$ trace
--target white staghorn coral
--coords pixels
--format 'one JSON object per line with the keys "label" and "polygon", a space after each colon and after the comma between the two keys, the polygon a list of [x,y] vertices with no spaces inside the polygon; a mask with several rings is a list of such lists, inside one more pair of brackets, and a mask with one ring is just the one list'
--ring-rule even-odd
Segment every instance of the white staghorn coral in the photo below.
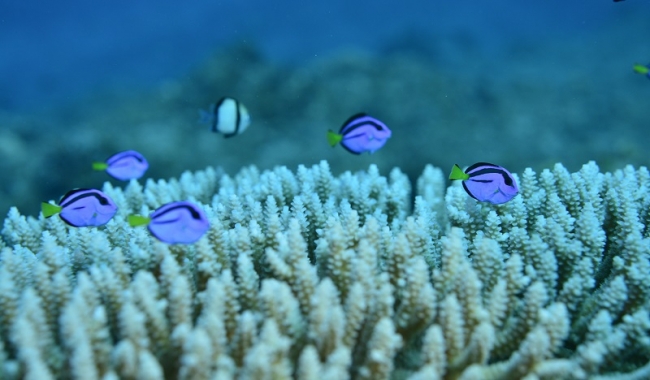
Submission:
{"label": "white staghorn coral", "polygon": [[[130,182],[124,190],[105,184],[104,189],[121,209],[105,227],[74,229],[55,217],[49,219],[26,217],[12,208],[4,222],[0,242],[0,378],[143,379],[518,379],[646,378],[650,370],[650,175],[644,167],[602,174],[593,162],[572,174],[559,164],[538,174],[528,168],[521,176],[521,194],[505,205],[478,204],[455,183],[446,190],[443,172],[428,165],[416,183],[413,203],[410,182],[398,169],[383,178],[374,165],[366,172],[332,175],[326,161],[311,168],[300,166],[295,175],[284,167],[262,172],[250,166],[231,178],[212,169],[182,175],[179,180]],[[209,232],[193,246],[167,246],[155,240],[143,229],[130,228],[123,219],[130,213],[147,213],[166,202],[188,198],[201,204],[212,223]]]}

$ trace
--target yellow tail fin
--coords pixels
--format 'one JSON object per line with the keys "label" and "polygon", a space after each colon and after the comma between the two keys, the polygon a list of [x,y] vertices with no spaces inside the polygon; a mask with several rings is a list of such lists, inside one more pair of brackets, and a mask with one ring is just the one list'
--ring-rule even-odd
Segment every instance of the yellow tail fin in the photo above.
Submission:
{"label": "yellow tail fin", "polygon": [[44,202],[42,202],[41,207],[41,211],[43,215],[43,216],[47,218],[60,212],[63,209],[60,206]]}
{"label": "yellow tail fin", "polygon": [[105,170],[108,168],[108,164],[107,164],[103,162],[93,162],[92,165],[92,169],[95,170],[100,171]]}
{"label": "yellow tail fin", "polygon": [[327,133],[327,139],[329,144],[333,147],[341,141],[342,141],[343,136],[330,130]]}
{"label": "yellow tail fin", "polygon": [[130,215],[126,218],[130,226],[133,227],[141,226],[149,224],[151,220],[151,218],[146,216],[138,215]]}
{"label": "yellow tail fin", "polygon": [[633,66],[633,70],[637,73],[645,75],[649,73],[650,72],[650,68],[649,68],[646,66],[640,64],[636,64]]}
{"label": "yellow tail fin", "polygon": [[456,163],[452,168],[452,170],[449,176],[450,181],[451,180],[465,180],[469,179],[469,175],[464,172],[463,171]]}

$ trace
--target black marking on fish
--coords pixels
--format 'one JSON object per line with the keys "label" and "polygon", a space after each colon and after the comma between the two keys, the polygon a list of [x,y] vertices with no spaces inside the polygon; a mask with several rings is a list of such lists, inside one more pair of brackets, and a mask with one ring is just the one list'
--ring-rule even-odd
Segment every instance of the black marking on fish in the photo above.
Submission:
{"label": "black marking on fish", "polygon": [[350,124],[352,124],[354,120],[359,118],[367,116],[367,114],[362,112],[363,113],[358,113],[351,116],[342,124],[339,130],[339,134],[343,134],[344,132],[344,128]]}
{"label": "black marking on fish", "polygon": [[177,218],[168,220],[158,221],[158,217],[156,217],[156,224],[172,224],[180,220],[180,218]]}
{"label": "black marking on fish", "polygon": [[[233,133],[230,135],[232,136],[236,135],[239,133],[241,118],[241,105],[239,101],[235,99],[232,100],[235,102],[236,110],[236,118],[235,129]],[[231,137],[230,136],[226,136],[229,137]]]}
{"label": "black marking on fish", "polygon": [[493,164],[485,162],[479,162],[477,163],[476,163],[467,168],[466,173],[468,173],[471,171],[480,167],[486,166],[491,167],[500,168],[500,166]]}
{"label": "black marking on fish", "polygon": [[[180,209],[185,209],[189,211],[192,218],[197,220],[201,220],[201,216],[198,211],[194,208],[188,205],[183,204],[181,205],[176,205],[170,206],[162,210],[156,212],[160,213],[154,216],[157,223],[168,223],[171,221],[157,221],[158,219],[175,210]],[[177,218],[171,222],[178,220]]]}
{"label": "black marking on fish", "polygon": [[371,120],[362,121],[354,124],[354,120],[366,117],[374,119],[374,118],[370,116],[365,113],[359,113],[352,116],[345,121],[342,125],[340,129],[339,133],[345,136],[347,134],[353,130],[365,125],[370,125],[374,127],[379,131],[383,130],[383,126]]}
{"label": "black marking on fish", "polygon": [[[97,190],[93,189],[74,189],[65,194],[60,200],[59,205],[63,208],[67,207],[73,203],[85,198],[90,197],[96,198],[101,205],[108,205],[109,203],[107,198],[99,194]],[[86,193],[78,194],[82,192]]]}
{"label": "black marking on fish", "polygon": [[[486,174],[501,174],[504,179],[504,183],[508,186],[513,186],[513,181],[511,177],[504,170],[499,168],[495,169],[489,168],[485,168],[487,169],[482,169],[472,173],[468,173],[470,177],[470,179],[474,177]],[[480,182],[480,180],[475,180],[474,178],[474,181]]]}
{"label": "black marking on fish", "polygon": [[[128,153],[122,152],[115,154],[108,158],[106,162],[109,166],[117,161],[127,157],[131,157],[135,158],[138,162],[143,162],[143,160],[141,156],[135,153],[131,152]],[[120,156],[121,157],[116,157],[116,156]]]}
{"label": "black marking on fish", "polygon": [[217,125],[219,118],[219,111],[220,107],[224,101],[225,101],[226,97],[222,97],[213,107],[213,114],[212,129],[211,127],[212,132],[218,133],[219,132],[217,126]]}
{"label": "black marking on fish", "polygon": [[462,185],[467,194],[471,197],[478,201],[478,198],[475,197],[467,187],[464,181],[463,180]]}

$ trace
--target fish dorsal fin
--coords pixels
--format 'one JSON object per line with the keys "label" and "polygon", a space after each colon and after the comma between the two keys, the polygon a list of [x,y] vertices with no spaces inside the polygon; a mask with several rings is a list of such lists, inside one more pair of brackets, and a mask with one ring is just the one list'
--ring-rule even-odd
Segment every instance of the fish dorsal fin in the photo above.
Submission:
{"label": "fish dorsal fin", "polygon": [[497,168],[500,168],[500,166],[491,163],[483,162],[480,162],[476,163],[467,168],[466,173],[469,173],[474,170],[480,167],[485,167],[485,166]]}
{"label": "fish dorsal fin", "polygon": [[351,123],[356,119],[363,118],[361,117],[365,117],[368,115],[364,112],[360,112],[349,117],[341,126],[339,130],[339,133],[342,134],[344,133],[344,129]]}

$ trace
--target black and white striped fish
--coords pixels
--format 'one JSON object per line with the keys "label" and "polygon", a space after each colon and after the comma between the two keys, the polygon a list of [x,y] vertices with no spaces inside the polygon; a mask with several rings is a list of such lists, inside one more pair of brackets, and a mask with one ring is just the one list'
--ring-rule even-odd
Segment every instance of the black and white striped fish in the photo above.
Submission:
{"label": "black and white striped fish", "polygon": [[220,133],[227,137],[231,137],[242,133],[250,126],[251,119],[247,109],[241,102],[231,97],[223,97],[217,102],[211,105],[209,111],[200,110],[201,117],[200,122],[211,125],[211,132]]}

